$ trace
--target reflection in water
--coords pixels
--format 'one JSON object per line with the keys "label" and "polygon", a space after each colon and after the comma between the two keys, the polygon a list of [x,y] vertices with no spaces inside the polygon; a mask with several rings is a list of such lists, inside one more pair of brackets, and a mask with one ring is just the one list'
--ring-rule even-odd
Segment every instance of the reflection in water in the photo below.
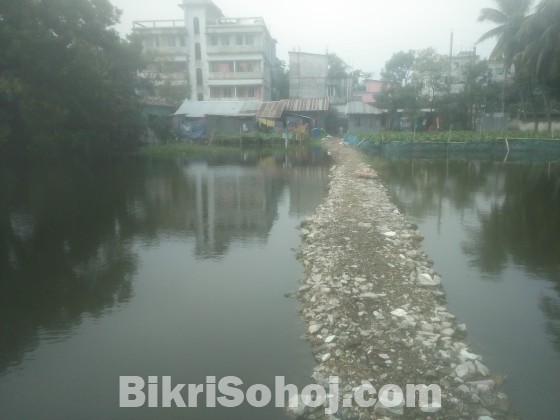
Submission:
{"label": "reflection in water", "polygon": [[446,288],[450,305],[471,327],[471,336],[486,348],[495,366],[510,375],[512,380],[508,386],[514,398],[524,402],[516,407],[526,418],[545,418],[560,409],[553,390],[560,386],[560,223],[560,163],[502,163],[456,160],[399,160],[389,161],[378,159],[375,163],[388,184],[389,191],[403,211],[419,226],[426,239],[424,246],[446,279]]}
{"label": "reflection in water", "polygon": [[[114,318],[141,296],[149,296],[144,304],[150,307],[150,285],[136,286],[137,278],[150,278],[150,270],[158,269],[175,279],[176,264],[168,260],[175,250],[191,244],[192,261],[185,272],[218,273],[220,261],[247,248],[260,249],[267,245],[279,215],[279,208],[284,199],[290,215],[300,217],[312,212],[324,197],[327,180],[327,162],[319,150],[300,149],[293,153],[261,156],[246,152],[232,161],[165,162],[132,160],[97,166],[61,165],[18,170],[2,167],[0,173],[0,382],[13,380],[16,369],[25,373],[31,359],[27,356],[45,343],[63,343],[73,337],[89,335],[83,326],[90,319]],[[293,266],[276,267],[267,260],[265,270],[285,271],[295,283],[299,265],[293,257]],[[197,335],[200,322],[186,313],[181,328]],[[217,318],[205,321],[235,320],[235,313],[221,314],[221,307],[228,308],[227,303],[212,308]],[[296,229],[276,231],[278,246],[283,243],[277,235],[298,242]],[[271,310],[271,320],[282,309],[290,316],[293,308],[285,306],[287,300],[282,297],[280,309]],[[284,350],[278,345],[278,354],[268,354],[269,360],[282,359]],[[292,326],[279,324],[281,329],[299,339]],[[189,299],[196,296],[197,283],[189,283]],[[179,290],[165,290],[171,295],[184,293],[181,284],[171,284]],[[272,290],[280,296],[287,291],[281,283]],[[153,354],[146,350],[146,359],[155,360],[159,351],[156,347]],[[116,331],[108,338],[116,341],[125,331]],[[226,266],[238,266],[242,263],[231,257]],[[250,364],[240,351],[239,366]],[[240,293],[251,295],[252,291],[239,284]],[[149,321],[157,325],[157,316],[150,313]],[[134,347],[119,349],[124,353],[138,350]],[[12,384],[8,389],[17,395],[17,387]],[[60,372],[69,371],[60,360]],[[177,262],[191,261],[185,254]],[[130,343],[139,341],[135,336],[130,336]],[[64,376],[69,381],[76,381],[76,377]],[[195,360],[203,354],[192,353]],[[184,364],[183,359],[175,361],[177,365]],[[288,246],[286,257],[292,259]],[[261,271],[256,261],[255,273]],[[3,404],[0,396],[0,418]],[[228,272],[213,277],[226,277]],[[177,342],[185,339],[182,333]]]}

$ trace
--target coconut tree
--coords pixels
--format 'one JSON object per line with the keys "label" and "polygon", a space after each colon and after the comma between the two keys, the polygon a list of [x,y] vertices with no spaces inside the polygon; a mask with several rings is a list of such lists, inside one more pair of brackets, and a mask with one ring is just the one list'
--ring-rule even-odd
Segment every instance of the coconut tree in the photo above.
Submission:
{"label": "coconut tree", "polygon": [[494,0],[498,8],[482,8],[479,17],[478,21],[489,21],[499,25],[480,36],[478,43],[490,39],[497,38],[497,42],[489,58],[500,59],[504,59],[506,71],[510,68],[517,53],[523,49],[516,36],[530,10],[532,0]]}
{"label": "coconut tree", "polygon": [[535,13],[528,17],[518,31],[517,39],[520,44],[524,45],[524,49],[516,55],[514,59],[523,69],[525,73],[538,82],[542,96],[544,108],[548,122],[548,130],[551,131],[551,119],[552,101],[560,98],[560,24],[560,0],[541,0],[536,9]]}

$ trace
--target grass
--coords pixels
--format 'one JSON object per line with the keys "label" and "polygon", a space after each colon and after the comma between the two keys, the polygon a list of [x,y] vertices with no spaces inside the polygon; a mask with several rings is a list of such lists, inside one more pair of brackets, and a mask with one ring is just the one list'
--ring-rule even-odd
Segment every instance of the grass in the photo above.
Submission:
{"label": "grass", "polygon": [[[420,143],[437,142],[463,142],[492,141],[501,138],[507,138],[511,139],[516,138],[547,139],[553,138],[549,133],[542,133],[511,131],[498,131],[488,132],[466,131],[449,131],[427,132],[398,132],[384,131],[382,132],[368,133],[352,132],[348,133],[364,140],[376,144],[385,142],[402,141],[412,141]],[[559,135],[555,135],[553,139],[560,139]]]}

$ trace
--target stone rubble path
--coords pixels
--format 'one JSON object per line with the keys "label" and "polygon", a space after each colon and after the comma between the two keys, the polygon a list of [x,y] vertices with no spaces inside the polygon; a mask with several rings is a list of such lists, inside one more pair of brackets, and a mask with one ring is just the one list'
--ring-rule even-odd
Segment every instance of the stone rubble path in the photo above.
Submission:
{"label": "stone rubble path", "polygon": [[[325,407],[311,408],[302,406],[287,410],[293,417],[323,419],[431,418],[436,419],[518,419],[510,410],[507,396],[498,389],[504,377],[489,371],[480,355],[471,352],[466,341],[466,325],[458,324],[445,305],[445,296],[442,285],[446,281],[438,276],[420,245],[422,237],[393,204],[374,170],[366,162],[362,154],[337,138],[325,138],[322,143],[335,162],[331,170],[328,196],[312,217],[304,220],[301,226],[302,244],[297,254],[305,266],[305,276],[297,293],[301,306],[301,314],[307,324],[307,336],[318,364],[313,373],[314,380],[328,390],[329,377],[340,377],[339,408],[335,414],[325,415]],[[438,384],[441,388],[441,408],[432,406],[411,408],[401,404],[395,407],[385,407],[379,401],[372,407],[343,407],[343,397],[352,395],[361,383],[371,383],[379,391],[384,385],[393,384],[405,390],[407,384]]]}

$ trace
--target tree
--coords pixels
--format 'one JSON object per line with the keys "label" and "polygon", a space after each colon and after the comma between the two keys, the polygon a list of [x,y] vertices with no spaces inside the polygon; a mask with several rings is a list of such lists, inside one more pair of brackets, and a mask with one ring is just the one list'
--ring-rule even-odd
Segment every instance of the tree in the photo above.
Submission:
{"label": "tree", "polygon": [[42,150],[78,150],[88,152],[121,150],[136,141],[141,126],[136,98],[134,94],[136,69],[140,67],[140,46],[120,39],[114,27],[120,17],[118,11],[106,0],[3,0],[0,10],[0,136],[12,149],[22,152],[32,147]]}
{"label": "tree", "polygon": [[417,84],[411,83],[416,53],[414,51],[404,52],[403,51],[393,54],[380,74],[383,82],[381,93],[377,97],[377,103],[380,107],[388,110],[389,114],[389,126],[391,129],[395,128],[396,118],[399,109],[403,109],[408,114],[415,115],[419,107],[419,102],[420,90]]}
{"label": "tree", "polygon": [[421,91],[422,97],[421,101],[427,106],[434,109],[436,100],[447,92],[447,86],[446,79],[448,68],[448,58],[439,54],[432,48],[428,48],[417,52],[413,68],[413,81]]}
{"label": "tree", "polygon": [[488,103],[495,103],[499,98],[498,96],[493,100],[489,98],[490,91],[496,96],[498,93],[496,86],[492,85],[493,89],[489,90],[488,75],[489,72],[486,60],[476,63],[471,63],[465,66],[464,71],[465,75],[464,86],[462,91],[458,93],[450,93],[439,98],[436,102],[436,107],[443,120],[445,128],[452,128],[462,130],[472,130],[475,126],[475,120],[480,117],[486,109]]}
{"label": "tree", "polygon": [[348,76],[347,71],[349,67],[340,57],[333,53],[327,54],[328,66],[328,79],[346,79]]}
{"label": "tree", "polygon": [[497,42],[489,58],[504,59],[506,70],[510,68],[516,54],[520,52],[522,48],[516,36],[528,13],[533,0],[493,0],[499,8],[482,8],[478,21],[489,21],[499,25],[480,36],[478,43],[493,38],[497,38]]}
{"label": "tree", "polygon": [[272,100],[277,101],[277,100],[286,99],[289,97],[289,74],[285,62],[275,57],[273,60],[271,82],[271,94]]}
{"label": "tree", "polygon": [[352,85],[354,89],[359,90],[365,91],[366,87],[366,83],[365,82],[366,80],[371,78],[372,74],[368,72],[365,72],[359,69],[356,69],[350,73],[350,76],[352,80]]}
{"label": "tree", "polygon": [[517,54],[516,61],[526,79],[537,81],[543,102],[543,106],[547,119],[549,133],[552,128],[551,111],[553,99],[560,99],[560,24],[560,3],[556,0],[542,0],[538,5],[535,13],[526,18],[516,36],[525,47],[523,51]]}

